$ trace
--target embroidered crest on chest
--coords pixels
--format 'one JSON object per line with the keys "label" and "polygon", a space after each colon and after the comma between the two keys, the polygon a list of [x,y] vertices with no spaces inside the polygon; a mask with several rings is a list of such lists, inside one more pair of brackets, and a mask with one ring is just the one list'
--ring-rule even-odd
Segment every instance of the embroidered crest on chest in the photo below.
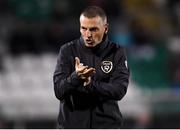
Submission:
{"label": "embroidered crest on chest", "polygon": [[101,64],[101,68],[104,73],[110,73],[113,67],[113,63],[110,61],[102,61]]}

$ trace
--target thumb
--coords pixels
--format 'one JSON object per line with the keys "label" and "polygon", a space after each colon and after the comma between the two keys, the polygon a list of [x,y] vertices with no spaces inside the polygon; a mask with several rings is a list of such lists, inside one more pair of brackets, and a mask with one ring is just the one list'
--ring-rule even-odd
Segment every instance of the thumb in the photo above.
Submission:
{"label": "thumb", "polygon": [[75,66],[78,66],[80,63],[80,59],[77,57],[75,57]]}

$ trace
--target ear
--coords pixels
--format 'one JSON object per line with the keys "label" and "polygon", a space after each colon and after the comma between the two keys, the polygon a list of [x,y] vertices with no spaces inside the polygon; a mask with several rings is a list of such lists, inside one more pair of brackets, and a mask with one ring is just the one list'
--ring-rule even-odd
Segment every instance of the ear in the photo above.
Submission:
{"label": "ear", "polygon": [[109,23],[105,24],[105,34],[107,34],[109,29],[109,24],[107,24]]}

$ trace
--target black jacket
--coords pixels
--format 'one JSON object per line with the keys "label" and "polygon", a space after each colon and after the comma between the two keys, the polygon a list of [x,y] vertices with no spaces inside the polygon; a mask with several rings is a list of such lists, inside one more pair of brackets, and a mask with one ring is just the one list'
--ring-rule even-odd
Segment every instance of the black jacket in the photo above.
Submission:
{"label": "black jacket", "polygon": [[[59,53],[56,67],[53,78],[54,84],[54,89],[56,97],[60,100],[60,107],[58,121],[58,127],[61,128],[120,128],[122,123],[122,116],[119,109],[118,104],[118,100],[122,99],[126,93],[129,80],[129,71],[127,67],[126,58],[123,48],[116,44],[111,42],[106,38],[106,40],[98,45],[94,49],[85,47],[82,37],[62,46]],[[83,80],[79,79],[75,71],[75,57],[79,57],[81,63],[87,65],[96,69],[96,73],[92,76],[92,83],[87,87],[83,87]]]}

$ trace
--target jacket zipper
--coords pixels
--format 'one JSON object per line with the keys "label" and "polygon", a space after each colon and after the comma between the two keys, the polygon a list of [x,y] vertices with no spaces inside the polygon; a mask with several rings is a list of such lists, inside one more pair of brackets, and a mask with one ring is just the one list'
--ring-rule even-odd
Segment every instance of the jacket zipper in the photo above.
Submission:
{"label": "jacket zipper", "polygon": [[[92,109],[94,108],[90,108],[90,129],[92,129],[92,124],[93,116]],[[96,69],[95,62],[95,56],[93,54],[92,59],[92,63],[93,67],[95,67]]]}

